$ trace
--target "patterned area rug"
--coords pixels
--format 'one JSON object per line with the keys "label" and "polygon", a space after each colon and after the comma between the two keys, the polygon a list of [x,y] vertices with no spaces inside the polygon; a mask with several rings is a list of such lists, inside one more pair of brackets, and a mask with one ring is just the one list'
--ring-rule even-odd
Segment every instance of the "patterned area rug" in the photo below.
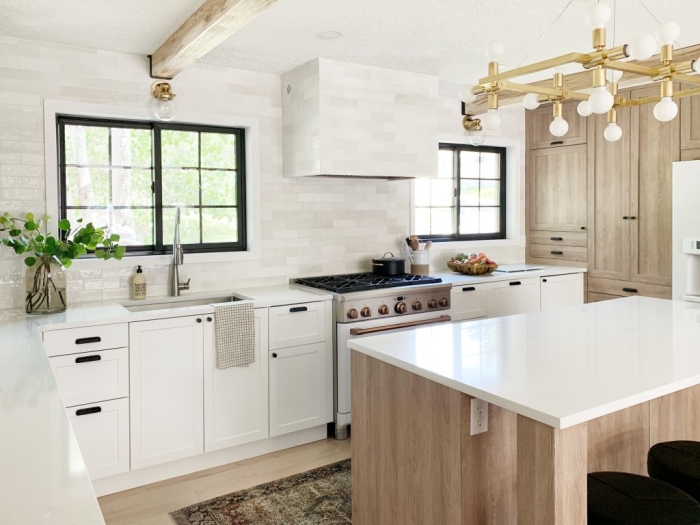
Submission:
{"label": "patterned area rug", "polygon": [[252,488],[216,498],[172,512],[170,516],[177,525],[328,525],[351,524],[351,479],[350,472],[351,460],[343,461]]}

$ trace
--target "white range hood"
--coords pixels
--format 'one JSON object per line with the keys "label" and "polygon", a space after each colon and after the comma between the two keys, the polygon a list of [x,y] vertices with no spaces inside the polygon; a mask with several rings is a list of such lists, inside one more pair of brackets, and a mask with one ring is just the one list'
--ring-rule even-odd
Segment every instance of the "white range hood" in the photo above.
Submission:
{"label": "white range hood", "polygon": [[358,177],[395,179],[438,176],[438,140],[439,90],[437,77],[323,59],[316,59],[282,76],[282,97],[284,148],[284,176],[289,177],[323,176],[328,177]]}

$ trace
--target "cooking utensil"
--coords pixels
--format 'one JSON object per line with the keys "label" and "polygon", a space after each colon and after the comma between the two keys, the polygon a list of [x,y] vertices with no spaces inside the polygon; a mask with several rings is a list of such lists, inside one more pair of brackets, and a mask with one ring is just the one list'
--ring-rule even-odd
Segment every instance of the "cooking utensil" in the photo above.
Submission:
{"label": "cooking utensil", "polygon": [[419,237],[415,235],[412,235],[409,237],[410,241],[410,246],[413,252],[414,251],[418,251],[420,243],[420,241]]}
{"label": "cooking utensil", "polygon": [[432,245],[432,241],[427,241],[425,244],[424,249],[425,251],[429,251]]}
{"label": "cooking utensil", "polygon": [[[386,252],[381,258],[372,258],[372,273],[381,276],[388,276],[405,275],[405,261],[403,258],[394,256],[394,254],[390,252]],[[390,254],[390,258],[386,256]]]}

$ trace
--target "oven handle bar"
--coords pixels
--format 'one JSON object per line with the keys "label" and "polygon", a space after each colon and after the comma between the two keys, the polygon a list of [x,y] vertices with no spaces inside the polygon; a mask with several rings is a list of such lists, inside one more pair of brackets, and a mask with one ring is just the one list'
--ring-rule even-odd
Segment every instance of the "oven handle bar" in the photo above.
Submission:
{"label": "oven handle bar", "polygon": [[426,320],[409,322],[391,325],[387,325],[378,327],[361,329],[362,328],[353,328],[349,331],[351,335],[356,336],[393,330],[437,323],[451,322],[451,317],[447,315],[440,316],[441,317]]}

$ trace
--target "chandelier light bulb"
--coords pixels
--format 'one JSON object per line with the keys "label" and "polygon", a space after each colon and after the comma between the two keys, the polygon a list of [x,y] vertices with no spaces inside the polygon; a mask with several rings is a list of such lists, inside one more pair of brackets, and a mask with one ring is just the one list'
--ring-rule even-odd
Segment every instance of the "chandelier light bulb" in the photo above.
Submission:
{"label": "chandelier light bulb", "polygon": [[595,29],[604,28],[611,17],[611,9],[607,4],[601,3],[595,3],[590,7],[588,12],[586,15],[586,22],[591,28]]}
{"label": "chandelier light bulb", "polygon": [[485,133],[483,129],[479,130],[476,130],[469,132],[469,140],[472,145],[477,146],[482,145],[485,141]]}
{"label": "chandelier light bulb", "polygon": [[623,76],[623,72],[610,69],[607,69],[606,75],[607,79],[610,83],[618,83],[622,77]]}
{"label": "chandelier light bulb", "polygon": [[614,142],[618,141],[622,137],[623,133],[622,128],[618,124],[613,122],[608,124],[608,125],[604,131],[604,137],[607,141]]}
{"label": "chandelier light bulb", "polygon": [[549,129],[551,134],[556,137],[562,137],[567,134],[569,129],[569,125],[567,121],[559,116],[554,118],[550,125]]}
{"label": "chandelier light bulb", "polygon": [[539,99],[539,95],[533,93],[529,93],[524,97],[523,102],[524,107],[529,110],[536,110],[540,105]]}
{"label": "chandelier light bulb", "polygon": [[500,128],[502,121],[501,117],[497,110],[493,109],[489,109],[487,113],[481,116],[481,124],[484,130],[492,131]]}
{"label": "chandelier light bulb", "polygon": [[476,95],[472,94],[472,90],[475,86],[471,84],[466,84],[460,88],[459,93],[459,97],[461,101],[467,104],[472,102],[476,99]]}
{"label": "chandelier light bulb", "polygon": [[656,32],[656,36],[659,42],[663,45],[671,44],[679,37],[680,33],[680,27],[677,23],[673,22],[667,22],[662,24],[658,27]]}
{"label": "chandelier light bulb", "polygon": [[595,88],[588,101],[590,107],[593,113],[600,114],[606,113],[614,106],[614,96],[603,86]]}
{"label": "chandelier light bulb", "polygon": [[678,112],[678,106],[675,102],[671,97],[663,97],[660,102],[655,105],[653,112],[655,118],[659,121],[663,122],[667,122],[673,120],[677,116]]}
{"label": "chandelier light bulb", "polygon": [[580,116],[586,117],[590,116],[593,112],[588,101],[589,100],[584,100],[579,103],[577,107],[577,111]]}
{"label": "chandelier light bulb", "polygon": [[490,61],[496,61],[503,56],[505,52],[505,48],[504,44],[500,41],[492,41],[487,44],[485,52],[486,58]]}
{"label": "chandelier light bulb", "polygon": [[696,59],[698,60],[693,61],[692,66],[693,69],[695,73],[700,73],[700,59]]}
{"label": "chandelier light bulb", "polygon": [[628,46],[628,51],[632,59],[637,60],[647,60],[657,53],[658,45],[658,41],[652,35],[644,34],[634,38]]}

